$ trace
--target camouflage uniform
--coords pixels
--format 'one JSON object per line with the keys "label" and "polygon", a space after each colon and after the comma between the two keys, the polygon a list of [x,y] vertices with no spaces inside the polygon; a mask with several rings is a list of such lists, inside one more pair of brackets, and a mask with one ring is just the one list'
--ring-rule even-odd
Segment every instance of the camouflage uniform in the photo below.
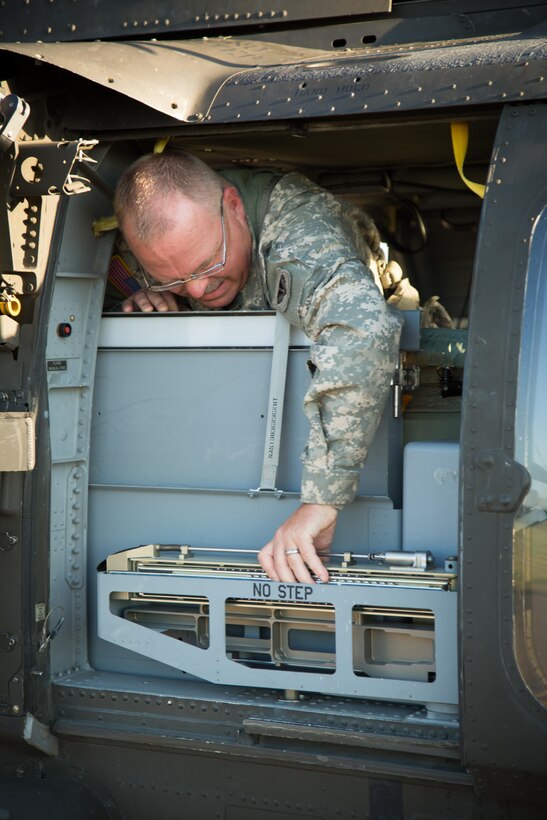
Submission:
{"label": "camouflage uniform", "polygon": [[[390,382],[397,364],[399,339],[402,322],[400,315],[386,304],[376,272],[376,257],[380,253],[378,234],[372,222],[361,210],[335,198],[300,174],[290,173],[280,178],[273,189],[259,235],[255,239],[251,273],[245,286],[229,309],[282,309],[290,323],[301,328],[310,339],[310,369],[312,381],[304,400],[304,408],[312,429],[303,455],[302,502],[327,503],[340,507],[355,499],[359,481],[359,470],[363,466],[387,398]],[[236,173],[225,174],[239,189]]]}
{"label": "camouflage uniform", "polygon": [[[245,286],[226,310],[275,310],[284,312],[289,322],[303,330],[311,341],[309,368],[313,380],[304,400],[304,409],[310,423],[310,435],[303,455],[302,502],[343,506],[355,498],[359,481],[359,472],[364,463],[386,402],[391,378],[397,364],[401,317],[384,299],[377,269],[382,260],[377,229],[363,211],[335,197],[297,172],[284,175],[245,169],[231,169],[221,174],[238,189],[245,206],[253,239],[251,270]],[[200,310],[199,303],[188,298],[180,308]]]}

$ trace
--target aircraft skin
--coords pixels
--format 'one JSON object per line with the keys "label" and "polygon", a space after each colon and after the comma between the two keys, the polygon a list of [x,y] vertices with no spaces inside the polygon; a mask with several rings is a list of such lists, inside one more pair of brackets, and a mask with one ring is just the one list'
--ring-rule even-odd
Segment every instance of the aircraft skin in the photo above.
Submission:
{"label": "aircraft skin", "polygon": [[[92,10],[64,0],[42,6],[5,0],[0,12],[0,380],[0,815],[12,818],[179,818],[245,820],[360,818],[543,818],[547,804],[546,495],[543,412],[545,345],[547,3],[537,2],[424,0],[281,4],[155,3],[95,0]],[[298,170],[335,194],[365,207],[426,308],[405,318],[400,367],[353,506],[343,513],[333,550],[333,584],[271,584],[249,556],[299,498],[299,454],[307,437],[300,404],[307,380],[305,337],[291,336],[277,492],[259,490],[275,324],[273,314],[123,316],[104,299],[112,256],[118,248],[111,203],[117,178],[136,157],[168,146],[188,150],[216,167]],[[438,302],[452,319],[450,328],[422,326]],[[194,416],[187,415],[187,395],[193,396]]]}

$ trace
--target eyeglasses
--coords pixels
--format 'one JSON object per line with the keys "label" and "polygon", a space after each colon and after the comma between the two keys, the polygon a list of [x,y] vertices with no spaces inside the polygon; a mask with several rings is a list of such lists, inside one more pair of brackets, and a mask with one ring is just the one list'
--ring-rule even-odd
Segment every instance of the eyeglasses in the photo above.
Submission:
{"label": "eyeglasses", "polygon": [[223,205],[224,196],[222,194],[220,202],[220,213],[222,233],[222,257],[221,261],[203,271],[194,274],[184,279],[175,280],[165,284],[161,284],[151,279],[142,266],[140,266],[140,271],[144,280],[147,289],[156,292],[161,292],[169,290],[212,275],[224,269],[226,264],[227,252],[227,247]]}

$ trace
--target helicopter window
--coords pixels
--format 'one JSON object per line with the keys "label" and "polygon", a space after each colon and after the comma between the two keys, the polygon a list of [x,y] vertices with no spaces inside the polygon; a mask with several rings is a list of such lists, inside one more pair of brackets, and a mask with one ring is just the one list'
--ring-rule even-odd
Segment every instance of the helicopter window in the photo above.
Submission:
{"label": "helicopter window", "polygon": [[514,577],[515,651],[520,670],[529,688],[539,702],[547,707],[547,646],[545,640],[547,628],[547,432],[544,421],[547,387],[544,376],[546,363],[547,335],[547,210],[544,210],[536,226],[532,244],[523,322],[523,336],[518,389],[515,457],[530,472],[531,482],[530,489],[516,517],[514,529]]}

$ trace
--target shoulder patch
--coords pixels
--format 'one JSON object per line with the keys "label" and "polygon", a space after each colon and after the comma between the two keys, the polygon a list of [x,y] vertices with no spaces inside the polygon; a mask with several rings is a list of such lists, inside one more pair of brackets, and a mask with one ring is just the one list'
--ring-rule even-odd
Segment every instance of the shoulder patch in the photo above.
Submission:
{"label": "shoulder patch", "polygon": [[274,307],[277,311],[284,312],[286,311],[289,303],[291,291],[291,276],[286,270],[280,270],[277,274],[275,286]]}

